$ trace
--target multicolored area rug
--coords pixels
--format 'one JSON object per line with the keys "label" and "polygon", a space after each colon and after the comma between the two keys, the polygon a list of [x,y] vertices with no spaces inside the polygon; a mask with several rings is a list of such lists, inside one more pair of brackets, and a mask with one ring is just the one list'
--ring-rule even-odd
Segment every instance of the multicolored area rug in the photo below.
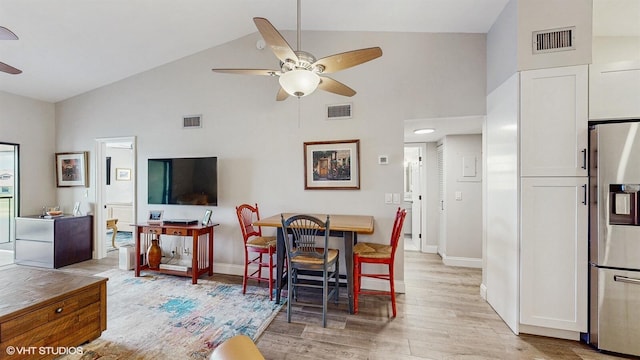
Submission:
{"label": "multicolored area rug", "polygon": [[213,349],[225,340],[237,334],[245,334],[255,341],[278,313],[282,306],[269,300],[268,287],[247,286],[246,294],[242,295],[242,286],[200,279],[196,285],[191,284],[191,278],[159,274],[134,277],[133,272],[114,269],[96,275],[109,278],[107,285],[107,329],[100,338],[82,346],[82,355],[67,355],[63,360],[80,359],[84,360],[95,359],[207,359]]}

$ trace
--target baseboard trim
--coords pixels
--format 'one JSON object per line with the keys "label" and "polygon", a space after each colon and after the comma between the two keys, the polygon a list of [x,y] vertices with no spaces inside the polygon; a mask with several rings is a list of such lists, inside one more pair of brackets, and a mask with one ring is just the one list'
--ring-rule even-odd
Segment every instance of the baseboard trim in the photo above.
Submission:
{"label": "baseboard trim", "polygon": [[[214,269],[213,269],[215,273],[231,275],[243,276],[244,272],[244,266],[242,265],[230,264],[222,263],[216,262],[218,263],[214,263]],[[389,291],[389,282],[380,280],[366,278],[362,278],[362,288],[373,290]],[[395,289],[396,293],[405,293],[406,287],[404,281],[395,280]],[[341,277],[344,277],[344,274],[341,274]]]}
{"label": "baseboard trim", "polygon": [[520,324],[519,329],[520,334],[529,334],[534,335],[543,336],[576,341],[580,341],[580,332],[566,330],[554,329],[522,324]]}
{"label": "baseboard trim", "polygon": [[482,299],[486,301],[487,299],[487,289],[485,284],[483,282],[480,286],[480,295]]}
{"label": "baseboard trim", "polygon": [[[362,278],[362,282],[361,286],[363,289],[383,291],[389,291],[389,282],[387,281],[373,279],[367,278]],[[395,293],[405,293],[406,287],[404,281],[395,280]]]}
{"label": "baseboard trim", "polygon": [[443,264],[450,266],[465,267],[476,268],[482,268],[482,259],[474,258],[454,257],[450,257],[445,255],[443,258]]}
{"label": "baseboard trim", "polygon": [[423,253],[430,253],[434,254],[438,253],[438,246],[436,245],[427,245],[423,247]]}
{"label": "baseboard trim", "polygon": [[224,263],[214,262],[213,271],[216,273],[243,276],[244,274],[244,266],[242,265],[230,264]]}

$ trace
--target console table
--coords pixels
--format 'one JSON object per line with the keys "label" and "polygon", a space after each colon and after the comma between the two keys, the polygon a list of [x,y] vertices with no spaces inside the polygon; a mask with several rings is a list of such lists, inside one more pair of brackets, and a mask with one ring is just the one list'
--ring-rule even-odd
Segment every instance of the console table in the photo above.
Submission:
{"label": "console table", "polygon": [[[192,225],[162,224],[158,225],[144,224],[135,224],[136,232],[136,236],[135,276],[139,278],[141,270],[157,272],[174,275],[192,277],[192,284],[196,284],[199,276],[206,273],[210,276],[213,275],[213,254],[214,228],[217,224],[209,225],[205,226],[201,225]],[[150,269],[146,257],[146,252],[153,239],[160,239],[160,235],[179,236],[190,236],[192,239],[192,258],[191,267],[184,271],[168,269]]]}

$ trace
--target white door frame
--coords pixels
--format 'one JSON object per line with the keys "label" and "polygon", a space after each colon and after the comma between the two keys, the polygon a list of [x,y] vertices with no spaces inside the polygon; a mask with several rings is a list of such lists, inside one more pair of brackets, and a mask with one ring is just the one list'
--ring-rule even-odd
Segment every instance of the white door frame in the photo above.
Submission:
{"label": "white door frame", "polygon": [[106,202],[106,187],[104,180],[106,177],[106,149],[108,143],[114,143],[131,142],[132,146],[132,161],[133,167],[132,171],[133,175],[131,179],[133,188],[132,205],[135,220],[137,213],[137,186],[136,182],[137,166],[137,149],[135,136],[125,137],[101,138],[96,139],[96,203],[95,212],[96,222],[94,223],[96,238],[93,258],[100,259],[107,256],[106,241],[106,225],[107,215],[105,210]]}

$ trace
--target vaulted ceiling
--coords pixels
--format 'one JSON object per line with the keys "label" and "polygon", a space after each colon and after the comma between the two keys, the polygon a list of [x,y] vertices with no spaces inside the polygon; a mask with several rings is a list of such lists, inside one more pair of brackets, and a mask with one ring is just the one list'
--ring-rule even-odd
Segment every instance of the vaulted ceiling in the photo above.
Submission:
{"label": "vaulted ceiling", "polygon": [[[10,29],[20,38],[16,41],[0,41],[0,61],[21,69],[24,73],[17,75],[0,74],[0,90],[50,102],[57,102],[212,47],[228,42],[256,31],[252,18],[258,16],[267,18],[280,30],[296,30],[296,0],[183,0],[0,0],[0,25]],[[486,33],[509,0],[301,0],[301,30],[340,31],[446,32]]]}

